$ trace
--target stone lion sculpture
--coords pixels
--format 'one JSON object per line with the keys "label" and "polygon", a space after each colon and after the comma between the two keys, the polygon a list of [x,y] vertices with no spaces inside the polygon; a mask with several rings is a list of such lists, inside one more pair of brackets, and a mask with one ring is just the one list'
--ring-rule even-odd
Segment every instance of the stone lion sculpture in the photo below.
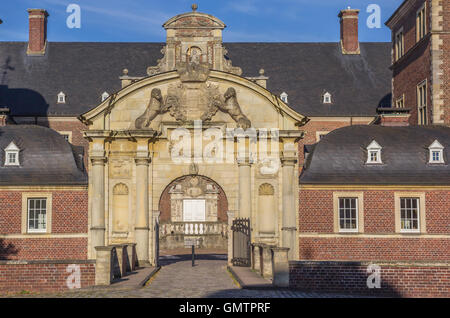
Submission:
{"label": "stone lion sculpture", "polygon": [[148,127],[153,119],[158,115],[163,113],[165,111],[163,99],[162,94],[160,89],[154,88],[151,92],[151,97],[148,105],[144,114],[137,118],[135,122],[136,129],[142,129]]}

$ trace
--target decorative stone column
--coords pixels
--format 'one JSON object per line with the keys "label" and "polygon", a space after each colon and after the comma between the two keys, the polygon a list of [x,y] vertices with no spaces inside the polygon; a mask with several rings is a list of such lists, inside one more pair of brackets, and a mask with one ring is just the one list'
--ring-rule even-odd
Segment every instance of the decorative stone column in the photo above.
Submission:
{"label": "decorative stone column", "polygon": [[251,218],[251,164],[248,158],[238,158],[239,176],[239,211],[238,218]]}
{"label": "decorative stone column", "polygon": [[289,248],[274,247],[270,250],[272,250],[272,257],[273,279],[273,285],[277,287],[289,287],[289,267],[288,254]]}
{"label": "decorative stone column", "polygon": [[292,150],[286,151],[286,147],[282,159],[282,201],[282,246],[290,249],[288,254],[289,260],[295,259],[296,241],[296,233],[297,229],[296,222],[295,193],[297,187],[295,183],[295,165],[297,161],[296,152]]}
{"label": "decorative stone column", "polygon": [[106,158],[102,156],[91,156],[91,161],[92,165],[90,175],[92,181],[91,185],[92,185],[91,195],[92,195],[91,211],[92,215],[91,226],[90,230],[92,235],[91,237],[92,241],[91,245],[94,249],[99,246],[105,246],[105,207],[104,170]]}
{"label": "decorative stone column", "polygon": [[235,217],[235,212],[231,211],[229,211],[227,212],[228,220],[228,243],[227,241],[228,247],[228,265],[231,266],[232,266],[232,262],[231,262],[233,255],[233,232],[231,228],[232,228],[233,221]]}
{"label": "decorative stone column", "polygon": [[135,226],[136,248],[138,261],[140,266],[150,266],[149,257],[149,209],[148,186],[148,168],[150,160],[149,158],[143,158],[139,157],[135,159],[136,167],[136,219]]}

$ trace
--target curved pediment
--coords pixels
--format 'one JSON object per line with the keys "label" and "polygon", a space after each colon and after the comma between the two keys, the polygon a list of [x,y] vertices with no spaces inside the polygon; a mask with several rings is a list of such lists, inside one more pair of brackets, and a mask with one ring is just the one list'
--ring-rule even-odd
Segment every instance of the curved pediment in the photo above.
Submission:
{"label": "curved pediment", "polygon": [[292,130],[306,121],[306,117],[294,111],[277,96],[264,88],[245,78],[225,72],[203,69],[200,64],[197,69],[182,69],[147,77],[131,84],[111,96],[94,109],[80,116],[80,120],[89,125],[94,129],[107,130],[139,130],[148,129],[159,130],[162,123],[169,123],[173,125],[182,126],[195,120],[200,120],[204,122],[219,123],[231,128],[239,127],[245,129],[249,127],[260,128],[276,128],[286,130]]}
{"label": "curved pediment", "polygon": [[169,29],[224,29],[226,26],[221,20],[211,15],[194,11],[182,14],[181,14],[171,18],[167,22],[162,25],[166,30]]}

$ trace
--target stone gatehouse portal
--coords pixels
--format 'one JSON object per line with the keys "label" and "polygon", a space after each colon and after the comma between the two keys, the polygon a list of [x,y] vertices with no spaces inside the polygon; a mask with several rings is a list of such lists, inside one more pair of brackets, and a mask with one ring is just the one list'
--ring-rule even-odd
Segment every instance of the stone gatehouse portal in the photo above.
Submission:
{"label": "stone gatehouse portal", "polygon": [[196,239],[200,247],[205,248],[215,248],[226,249],[228,233],[227,230],[227,221],[228,201],[224,191],[216,182],[207,177],[194,174],[190,174],[176,179],[167,186],[161,196],[159,205],[160,215],[160,249],[184,248],[185,244],[185,240]]}

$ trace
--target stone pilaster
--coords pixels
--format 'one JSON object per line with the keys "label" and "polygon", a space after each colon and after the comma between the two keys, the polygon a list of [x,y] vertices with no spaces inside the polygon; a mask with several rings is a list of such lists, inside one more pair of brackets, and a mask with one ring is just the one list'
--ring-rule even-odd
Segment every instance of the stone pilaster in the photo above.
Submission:
{"label": "stone pilaster", "polygon": [[139,157],[135,159],[136,167],[136,219],[135,226],[136,248],[138,261],[141,266],[146,266],[150,264],[149,259],[149,233],[150,229],[149,224],[149,213],[148,180],[148,168],[150,160],[149,158],[141,158]]}
{"label": "stone pilaster", "polygon": [[239,173],[239,209],[238,218],[251,218],[251,175],[251,164],[249,158],[238,158],[237,163],[238,161]]}
{"label": "stone pilaster", "polygon": [[91,193],[92,197],[91,209],[92,213],[91,227],[90,229],[91,233],[92,247],[95,248],[99,246],[105,246],[105,203],[104,174],[106,158],[102,156],[91,156],[91,170],[90,175],[92,179],[92,189]]}
{"label": "stone pilaster", "polygon": [[297,187],[295,183],[295,170],[297,159],[295,152],[289,152],[283,152],[282,165],[282,208],[282,246],[288,248],[289,248],[289,260],[295,259],[295,253],[297,241],[296,236],[297,227],[296,222],[295,193]]}

